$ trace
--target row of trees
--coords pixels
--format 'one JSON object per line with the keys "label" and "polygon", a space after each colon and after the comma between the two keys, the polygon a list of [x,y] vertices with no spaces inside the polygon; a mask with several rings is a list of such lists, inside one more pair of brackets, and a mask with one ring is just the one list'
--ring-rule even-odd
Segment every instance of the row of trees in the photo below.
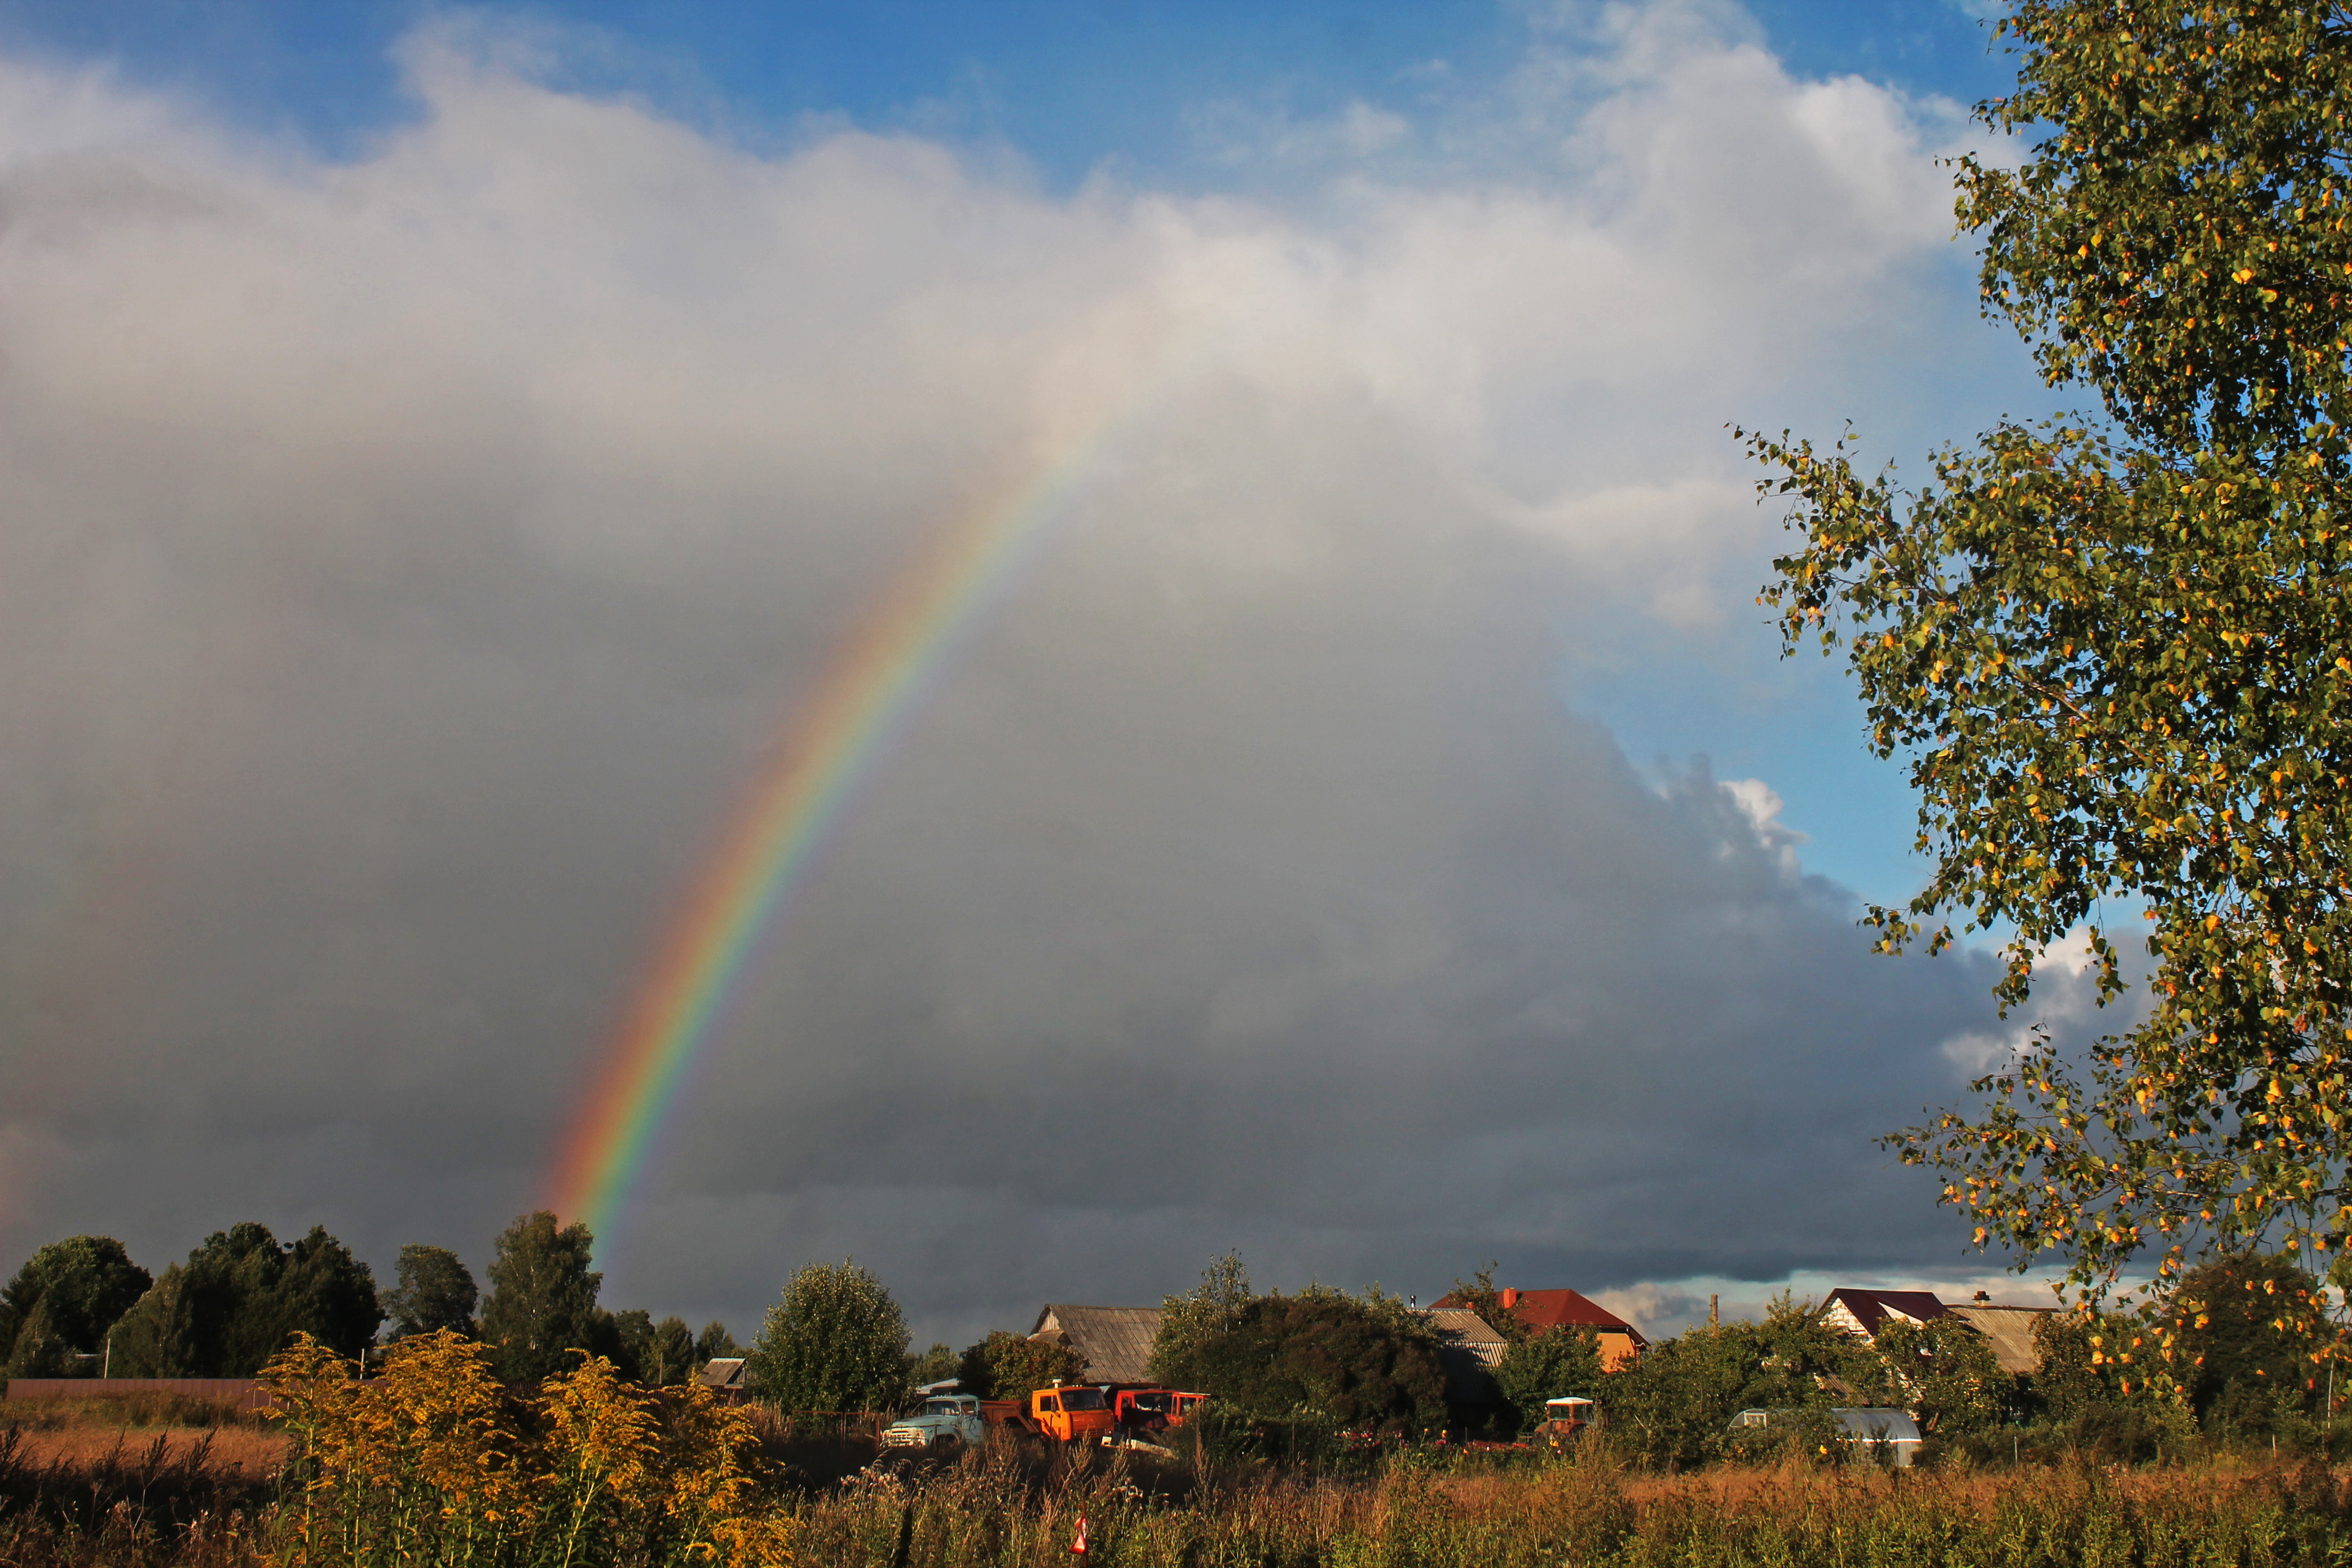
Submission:
{"label": "row of trees", "polygon": [[626,1376],[649,1386],[684,1382],[711,1357],[734,1354],[734,1341],[716,1321],[697,1334],[675,1316],[656,1322],[646,1310],[611,1311],[598,1304],[603,1277],[591,1267],[593,1237],[585,1225],[560,1226],[552,1214],[541,1211],[518,1217],[495,1241],[487,1297],[457,1253],[426,1244],[403,1247],[393,1288],[380,1291],[372,1269],[320,1226],[283,1244],[262,1224],[246,1222],[215,1234],[157,1278],[134,1263],[114,1238],[80,1236],[43,1246],[0,1290],[0,1365],[8,1376],[224,1377],[253,1375],[299,1331],[346,1357],[360,1357],[380,1342],[450,1330],[485,1342],[499,1376],[513,1383],[537,1380],[562,1371],[574,1350],[607,1357]]}
{"label": "row of trees", "polygon": [[1572,1393],[1597,1398],[1621,1447],[1652,1465],[1687,1465],[1740,1451],[1743,1442],[1780,1440],[1778,1434],[1732,1430],[1732,1417],[1748,1408],[1799,1413],[1845,1405],[1910,1409],[1927,1436],[1961,1446],[2008,1429],[2098,1447],[2120,1436],[2126,1447],[2273,1436],[2307,1442],[2320,1436],[2335,1401],[2334,1364],[2346,1349],[2343,1333],[2327,1317],[2319,1283],[2289,1257],[2230,1255],[2189,1272],[2170,1293],[2133,1311],[2053,1310],[2035,1324],[2039,1370],[2027,1376],[2004,1372],[1984,1338],[1957,1320],[1883,1326],[1873,1344],[1853,1341],[1784,1294],[1759,1321],[1702,1325],[1653,1347],[1634,1363],[1603,1373],[1591,1334],[1555,1330],[1532,1337],[1507,1312],[1496,1317],[1515,1339],[1496,1378],[1523,1420],[1537,1419],[1543,1399]]}

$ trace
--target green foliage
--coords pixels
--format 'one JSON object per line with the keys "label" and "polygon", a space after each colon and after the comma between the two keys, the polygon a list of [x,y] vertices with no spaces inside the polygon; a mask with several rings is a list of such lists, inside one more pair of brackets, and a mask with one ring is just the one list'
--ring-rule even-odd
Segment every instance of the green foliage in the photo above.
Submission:
{"label": "green foliage", "polygon": [[1155,1373],[1177,1386],[1211,1394],[1236,1417],[1266,1420],[1314,1415],[1347,1430],[1415,1430],[1444,1425],[1444,1375],[1434,1342],[1419,1321],[1386,1309],[1383,1301],[1366,1302],[1334,1290],[1313,1290],[1297,1296],[1254,1298],[1227,1311],[1219,1326],[1185,1343],[1163,1362],[1155,1355]]}
{"label": "green foliage", "polygon": [[1723,1454],[1730,1419],[1745,1409],[1790,1410],[1843,1403],[1829,1392],[1828,1379],[1843,1383],[1857,1358],[1856,1347],[1784,1292],[1769,1305],[1764,1321],[1699,1325],[1658,1344],[1602,1379],[1597,1394],[1615,1446],[1636,1462],[1658,1468],[1686,1468]]}
{"label": "green foliage", "polygon": [[1948,1436],[1990,1429],[2007,1421],[2021,1404],[2016,1378],[2002,1369],[1984,1337],[1961,1322],[1947,1317],[1915,1325],[1891,1320],[1878,1330],[1874,1346],[1879,1376],[1872,1380],[1848,1373],[1855,1404],[1909,1409],[1925,1436]]}
{"label": "green foliage", "polygon": [[787,1411],[889,1411],[905,1405],[912,1391],[908,1378],[909,1337],[901,1310],[874,1273],[847,1260],[838,1265],[808,1264],[794,1274],[767,1318],[746,1359],[746,1384],[755,1398]]}
{"label": "green foliage", "polygon": [[2289,1257],[2235,1254],[2221,1258],[2188,1273],[2165,1306],[2162,1323],[2182,1387],[2207,1431],[2273,1431],[2316,1409],[2324,1400],[2328,1359],[2336,1339],[2317,1281]]}
{"label": "green foliage", "polygon": [[181,1264],[172,1264],[113,1328],[114,1373],[119,1376],[227,1377],[254,1375],[299,1331],[349,1356],[372,1341],[383,1318],[371,1269],[318,1226],[292,1244],[281,1245],[266,1226],[247,1221],[211,1236]]}
{"label": "green foliage", "polygon": [[591,1270],[593,1235],[583,1222],[560,1227],[552,1212],[541,1210],[520,1216],[495,1240],[493,1259],[487,1270],[492,1291],[482,1303],[480,1331],[492,1353],[499,1378],[519,1384],[552,1376],[571,1363],[570,1351],[591,1351],[595,1342],[602,1273]]}
{"label": "green foliage", "polygon": [[153,1283],[151,1275],[130,1260],[122,1245],[110,1237],[78,1236],[41,1247],[0,1292],[0,1365],[10,1377],[59,1376],[100,1369],[72,1361],[75,1352],[98,1352],[106,1333]]}
{"label": "green foliage", "polygon": [[961,1378],[961,1359],[958,1352],[945,1342],[935,1342],[928,1350],[913,1357],[909,1364],[908,1378],[912,1385],[919,1387],[933,1383]]}
{"label": "green foliage", "polygon": [[2103,910],[2144,910],[2153,972],[2147,1018],[2073,1062],[2040,1049],[1973,1086],[1981,1102],[1892,1137],[1906,1161],[1937,1166],[1982,1244],[2065,1258],[2078,1285],[2103,1286],[2151,1247],[2161,1280],[2204,1249],[2248,1250],[2268,1238],[2338,1252],[2352,1231],[2342,1131],[2352,1113],[2346,1047],[2352,1018],[2352,539],[2343,522],[2352,467],[2352,232],[2345,176],[2352,68],[2341,5],[2021,0],[2000,26],[2020,54],[2018,91],[1977,109],[1986,125],[2036,137],[2016,170],[1960,163],[1959,219],[1984,237],[1983,300],[2032,343],[2050,381],[2095,390],[2106,419],[2029,428],[2011,424],[1936,458],[1934,483],[1911,493],[1854,473],[1844,447],[1752,438],[1804,540],[1766,590],[1789,646],[1845,647],[1882,756],[1907,758],[1933,879],[1906,908],[1871,910],[1883,950],[1954,941],[1953,924],[2009,931],[2003,1006],[2023,1004],[2044,950],[2083,925],[2105,1000],[2126,984]]}
{"label": "green foliage", "polygon": [[394,1326],[394,1337],[407,1337],[447,1329],[471,1337],[478,1332],[473,1314],[478,1300],[478,1288],[471,1273],[454,1250],[420,1244],[404,1245],[396,1263],[395,1288],[385,1294],[383,1304]]}
{"label": "green foliage", "polygon": [[656,1383],[656,1330],[649,1312],[642,1309],[613,1312],[599,1307],[594,1313],[591,1334],[592,1352],[611,1361],[620,1375],[640,1384]]}
{"label": "green foliage", "polygon": [[1035,1340],[997,1330],[962,1352],[954,1373],[977,1398],[1024,1401],[1032,1391],[1059,1383],[1077,1381],[1085,1372],[1085,1362],[1071,1346]]}
{"label": "green foliage", "polygon": [[695,1354],[703,1363],[715,1359],[731,1359],[740,1355],[740,1352],[730,1331],[723,1322],[713,1321],[706,1325],[695,1341]]}
{"label": "green foliage", "polygon": [[1546,1419],[1543,1408],[1546,1400],[1570,1395],[1596,1397],[1602,1382],[1602,1360],[1596,1333],[1591,1329],[1556,1325],[1538,1334],[1520,1337],[1506,1352],[1494,1373],[1496,1384],[1524,1427],[1531,1427]]}
{"label": "green foliage", "polygon": [[661,1320],[655,1327],[651,1361],[645,1381],[657,1387],[687,1383],[698,1375],[706,1358],[698,1357],[695,1336],[684,1321],[673,1315]]}
{"label": "green foliage", "polygon": [[1252,1297],[1246,1270],[1236,1250],[1212,1259],[1202,1274],[1200,1286],[1191,1295],[1166,1297],[1148,1366],[1152,1376],[1166,1385],[1191,1388],[1177,1373],[1177,1368],[1187,1366],[1201,1342],[1220,1331]]}

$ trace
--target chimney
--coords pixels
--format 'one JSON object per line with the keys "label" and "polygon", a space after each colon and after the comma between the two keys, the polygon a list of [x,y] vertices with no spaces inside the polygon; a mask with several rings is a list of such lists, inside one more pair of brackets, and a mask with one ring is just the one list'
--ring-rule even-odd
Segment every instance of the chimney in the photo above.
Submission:
{"label": "chimney", "polygon": [[1500,1302],[1503,1309],[1507,1310],[1515,1310],[1521,1293],[1517,1289],[1505,1288],[1500,1292]]}

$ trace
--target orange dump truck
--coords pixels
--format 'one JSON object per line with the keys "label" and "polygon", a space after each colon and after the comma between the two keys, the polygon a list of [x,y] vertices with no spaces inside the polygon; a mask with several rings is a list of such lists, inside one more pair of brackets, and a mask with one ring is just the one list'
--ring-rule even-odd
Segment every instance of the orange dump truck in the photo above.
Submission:
{"label": "orange dump truck", "polygon": [[1112,1433],[1117,1421],[1108,1399],[1100,1387],[1072,1384],[1035,1390],[1029,1398],[1030,1425],[1036,1433],[1065,1442],[1100,1440]]}

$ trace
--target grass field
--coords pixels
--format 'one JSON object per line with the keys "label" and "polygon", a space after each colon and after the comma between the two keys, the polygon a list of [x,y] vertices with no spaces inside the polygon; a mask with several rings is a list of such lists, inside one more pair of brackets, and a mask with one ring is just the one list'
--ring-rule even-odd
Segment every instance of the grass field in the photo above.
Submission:
{"label": "grass field", "polygon": [[[1572,1463],[1520,1455],[1406,1454],[1375,1473],[1340,1477],[1248,1466],[1199,1475],[1184,1463],[1009,1443],[944,1463],[861,1469],[856,1444],[771,1447],[778,1479],[774,1506],[793,1515],[797,1562],[854,1568],[1038,1568],[1078,1561],[1144,1568],[2323,1568],[2352,1559],[2352,1473],[2313,1462],[2223,1458],[2134,1468],[2075,1462],[2000,1470],[1885,1473],[1865,1468],[1723,1468],[1671,1477],[1630,1473],[1598,1452]],[[287,1440],[261,1421],[198,1412],[85,1410],[33,1411],[34,1423],[0,1427],[0,1563],[9,1568],[240,1568],[284,1560],[292,1518],[272,1479]],[[1071,1552],[1083,1518],[1089,1554]]]}

